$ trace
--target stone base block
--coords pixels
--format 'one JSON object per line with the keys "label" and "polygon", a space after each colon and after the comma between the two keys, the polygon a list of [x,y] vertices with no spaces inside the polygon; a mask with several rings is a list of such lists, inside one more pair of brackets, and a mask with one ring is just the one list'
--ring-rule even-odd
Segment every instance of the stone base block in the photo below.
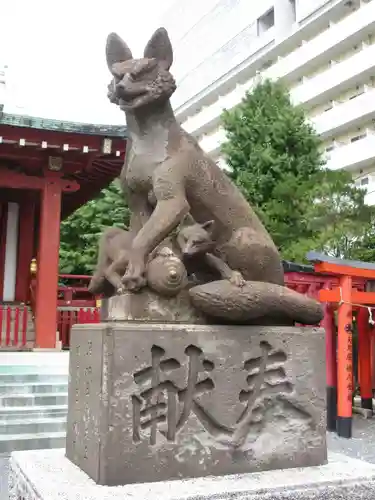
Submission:
{"label": "stone base block", "polygon": [[176,325],[114,322],[94,325],[77,325],[73,328],[70,353],[69,406],[67,429],[67,457],[99,484],[114,485],[229,474],[293,467],[319,465],[326,461],[325,347],[323,330],[313,328],[236,326]]}
{"label": "stone base block", "polygon": [[328,464],[321,466],[217,477],[212,477],[112,487],[97,485],[83,472],[66,459],[63,450],[43,450],[39,451],[13,452],[10,463],[10,500],[122,500],[126,499],[139,500],[151,499],[156,500],[241,500],[245,498],[249,500],[371,500],[375,497],[375,466],[366,462],[337,455],[330,455]]}
{"label": "stone base block", "polygon": [[138,293],[125,292],[124,294],[102,299],[101,310],[101,317],[102,321],[131,321],[140,322],[165,323],[174,323],[205,324],[206,322],[204,315],[195,309],[191,304],[188,290],[182,290],[178,295],[171,297],[164,297],[149,289],[147,287]]}

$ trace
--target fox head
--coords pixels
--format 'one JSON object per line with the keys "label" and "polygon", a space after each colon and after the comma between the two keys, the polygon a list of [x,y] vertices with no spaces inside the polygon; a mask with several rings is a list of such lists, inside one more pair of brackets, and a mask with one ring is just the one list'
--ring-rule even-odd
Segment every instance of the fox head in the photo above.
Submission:
{"label": "fox head", "polygon": [[108,87],[108,97],[111,102],[119,105],[121,109],[125,111],[142,107],[157,101],[168,100],[176,88],[175,81],[169,70],[173,60],[173,51],[167,31],[163,28],[159,28],[152,36],[145,48],[143,58],[134,59],[128,46],[116,33],[112,33],[107,37],[106,51],[107,65],[114,78]]}
{"label": "fox head", "polygon": [[214,243],[211,236],[214,223],[214,221],[208,221],[202,224],[197,223],[183,227],[182,227],[177,235],[177,243],[182,253],[183,257],[188,258],[193,256],[210,252],[214,248]]}

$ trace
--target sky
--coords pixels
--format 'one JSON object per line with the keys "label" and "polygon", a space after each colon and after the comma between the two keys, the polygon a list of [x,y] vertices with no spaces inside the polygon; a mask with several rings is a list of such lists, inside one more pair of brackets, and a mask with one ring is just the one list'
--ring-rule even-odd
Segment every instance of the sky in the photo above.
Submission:
{"label": "sky", "polygon": [[127,42],[135,56],[142,56],[143,49],[154,30],[160,26],[160,20],[169,7],[178,0],[66,0],[62,1],[40,0],[13,0],[1,2],[0,13],[0,65],[7,65],[7,98],[4,111],[41,117],[83,122],[123,125],[125,121],[123,113],[114,105],[110,104],[106,96],[110,76],[105,59],[105,44],[108,33],[115,31]]}

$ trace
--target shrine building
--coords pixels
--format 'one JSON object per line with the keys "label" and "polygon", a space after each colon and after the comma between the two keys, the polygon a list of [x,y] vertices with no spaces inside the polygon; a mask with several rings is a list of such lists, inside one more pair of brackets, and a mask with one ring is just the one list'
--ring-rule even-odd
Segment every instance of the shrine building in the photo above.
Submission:
{"label": "shrine building", "polygon": [[[32,317],[35,335],[31,340],[34,347],[44,349],[55,348],[57,327],[58,273],[60,232],[60,222],[88,201],[94,198],[118,176],[124,161],[126,128],[122,126],[96,125],[53,120],[3,113],[0,105],[0,306],[32,304]],[[36,285],[32,290],[30,266],[34,258],[37,264]],[[0,317],[0,329],[5,327],[5,319]]]}

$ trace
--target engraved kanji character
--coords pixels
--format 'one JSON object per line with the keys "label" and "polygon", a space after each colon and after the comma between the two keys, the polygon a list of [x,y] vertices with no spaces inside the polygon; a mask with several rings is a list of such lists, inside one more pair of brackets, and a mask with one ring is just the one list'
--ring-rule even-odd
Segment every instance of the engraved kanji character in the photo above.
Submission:
{"label": "engraved kanji character", "polygon": [[195,397],[214,389],[214,384],[211,378],[207,376],[201,380],[198,379],[201,372],[210,372],[215,368],[214,363],[204,358],[202,350],[196,346],[190,345],[185,349],[185,353],[189,359],[188,364],[188,378],[186,386],[183,390],[179,391],[179,399],[183,404],[183,408],[177,423],[177,430],[180,430],[187,421],[190,414],[194,413],[209,433],[211,429],[211,425],[207,423],[213,420],[204,408],[196,401]]}
{"label": "engraved kanji character", "polygon": [[260,345],[262,353],[260,357],[248,359],[244,364],[244,369],[248,371],[247,382],[249,386],[249,390],[242,390],[239,396],[240,401],[246,402],[246,406],[236,423],[236,428],[233,437],[233,445],[238,446],[246,439],[251,423],[255,423],[261,421],[263,417],[263,399],[269,399],[281,393],[291,393],[293,390],[293,386],[288,380],[284,369],[282,365],[286,360],[286,354],[279,350],[272,352],[272,346],[267,342],[261,342]]}
{"label": "engraved kanji character", "polygon": [[[162,359],[166,352],[163,348],[154,345],[151,350],[151,366],[137,372],[133,376],[135,383],[142,386],[146,383],[150,383],[152,386],[144,390],[138,395],[132,395],[133,411],[133,440],[136,442],[141,440],[140,431],[142,429],[150,428],[150,444],[155,444],[157,427],[159,423],[167,422],[167,439],[173,440],[176,430],[176,418],[174,409],[177,407],[177,398],[178,388],[171,380],[165,380],[163,375],[181,367],[180,363],[175,358]],[[167,406],[166,399],[171,410],[166,412]],[[143,402],[145,402],[145,408],[142,409]]]}
{"label": "engraved kanji character", "polygon": [[[151,387],[142,391],[139,395],[132,395],[133,409],[133,439],[136,443],[140,438],[140,429],[150,428],[150,443],[155,445],[157,427],[158,423],[167,423],[166,431],[161,430],[168,440],[173,441],[177,432],[183,427],[191,413],[195,414],[205,428],[210,432],[210,423],[214,420],[194,398],[215,388],[211,378],[207,376],[199,381],[200,373],[214,370],[214,363],[204,358],[202,350],[196,346],[190,345],[185,350],[188,360],[188,373],[186,387],[181,389],[171,380],[164,375],[182,366],[175,358],[162,359],[165,354],[165,350],[157,346],[153,346],[151,350],[152,365],[134,374],[134,379],[138,386],[151,381]],[[178,402],[182,403],[182,411],[178,412]],[[142,402],[145,402],[145,408],[142,409]]]}

